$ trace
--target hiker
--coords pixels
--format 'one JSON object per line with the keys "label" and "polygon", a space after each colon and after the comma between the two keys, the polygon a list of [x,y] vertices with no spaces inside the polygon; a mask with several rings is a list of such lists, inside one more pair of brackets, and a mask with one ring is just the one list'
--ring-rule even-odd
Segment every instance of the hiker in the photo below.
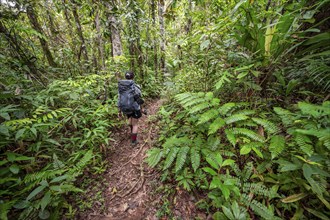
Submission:
{"label": "hiker", "polygon": [[123,113],[126,115],[129,121],[129,125],[131,130],[131,142],[133,146],[138,144],[137,138],[138,130],[138,120],[142,115],[142,111],[141,106],[144,102],[141,96],[142,96],[140,87],[133,81],[134,77],[134,73],[131,71],[127,71],[125,75],[126,80],[118,80],[118,90],[119,94],[118,98],[119,118],[121,118]]}

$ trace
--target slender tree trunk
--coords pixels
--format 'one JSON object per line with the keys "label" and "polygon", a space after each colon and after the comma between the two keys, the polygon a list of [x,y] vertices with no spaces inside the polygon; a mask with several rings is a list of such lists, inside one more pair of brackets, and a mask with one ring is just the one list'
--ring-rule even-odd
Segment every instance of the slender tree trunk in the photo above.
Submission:
{"label": "slender tree trunk", "polygon": [[[157,42],[157,38],[156,34],[153,34],[154,38],[153,39],[154,60],[154,68],[156,79],[158,75],[158,52],[157,48],[158,46]],[[156,5],[155,0],[151,0],[151,13],[152,17],[153,31],[156,30],[156,15],[155,17],[156,11]]]}
{"label": "slender tree trunk", "polygon": [[67,22],[69,25],[70,26],[72,27],[72,25],[71,21],[69,17],[68,9],[67,4],[68,6],[67,0],[62,0],[62,2],[64,6],[64,12],[65,18]]}
{"label": "slender tree trunk", "polygon": [[[27,10],[27,15],[32,26],[39,34],[44,35],[44,33],[42,29],[40,24],[39,24],[37,16],[32,5],[28,5]],[[56,63],[55,63],[52,55],[49,48],[47,41],[43,38],[39,36],[38,37],[43,51],[47,59],[50,66],[56,67]]]}
{"label": "slender tree trunk", "polygon": [[109,2],[107,5],[109,13],[108,14],[109,29],[111,34],[111,45],[112,57],[119,56],[123,55],[122,54],[122,47],[120,31],[120,22],[117,17],[116,14],[113,13],[113,7]]}
{"label": "slender tree trunk", "polygon": [[135,20],[134,26],[135,34],[134,33],[136,40],[136,51],[137,63],[140,71],[139,74],[142,80],[144,79],[144,68],[143,70],[144,62],[144,55],[142,49],[141,43],[140,42],[141,38],[140,23],[139,14],[140,14],[138,9],[136,8],[134,8]]}
{"label": "slender tree trunk", "polygon": [[188,18],[186,28],[186,33],[187,35],[190,31],[192,27],[192,20],[191,16],[192,6],[192,0],[187,1],[189,2],[188,5]]}
{"label": "slender tree trunk", "polygon": [[72,10],[76,25],[77,31],[77,33],[80,39],[81,45],[81,46],[78,59],[79,59],[81,53],[82,53],[86,62],[88,62],[89,61],[87,49],[81,25],[75,2],[73,2],[72,6]]}
{"label": "slender tree trunk", "polygon": [[159,0],[159,5],[158,3],[159,11],[159,16],[160,34],[160,51],[161,49],[160,58],[160,67],[162,74],[162,76],[163,78],[166,72],[165,59],[165,51],[166,47],[165,42],[165,32],[164,15],[164,0]]}
{"label": "slender tree trunk", "polygon": [[101,68],[99,69],[104,70],[105,68],[105,63],[104,54],[103,43],[101,30],[100,23],[100,11],[101,10],[97,9],[94,23],[95,23],[96,32],[97,32],[96,38],[96,42],[98,50],[98,58]]}

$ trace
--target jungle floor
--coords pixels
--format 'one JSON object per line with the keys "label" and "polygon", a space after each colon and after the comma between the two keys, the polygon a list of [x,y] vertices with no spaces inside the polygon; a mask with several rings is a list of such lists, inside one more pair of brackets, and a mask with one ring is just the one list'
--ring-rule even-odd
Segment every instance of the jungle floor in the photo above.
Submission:
{"label": "jungle floor", "polygon": [[124,220],[129,219],[133,220],[142,219],[150,220],[157,219],[210,219],[203,213],[198,211],[195,205],[197,201],[195,197],[190,195],[185,191],[169,183],[165,185],[160,181],[161,173],[155,169],[150,168],[145,161],[147,150],[154,145],[158,138],[158,133],[159,129],[155,121],[157,112],[162,103],[162,100],[152,100],[146,107],[148,110],[148,115],[143,115],[139,122],[139,132],[138,139],[140,143],[133,148],[130,143],[130,131],[128,126],[124,126],[117,130],[112,132],[111,138],[114,140],[111,143],[112,148],[107,150],[106,155],[107,170],[101,174],[92,176],[88,183],[85,182],[87,190],[81,198],[80,205],[90,206],[84,211],[79,209],[75,215],[76,219],[97,220]]}

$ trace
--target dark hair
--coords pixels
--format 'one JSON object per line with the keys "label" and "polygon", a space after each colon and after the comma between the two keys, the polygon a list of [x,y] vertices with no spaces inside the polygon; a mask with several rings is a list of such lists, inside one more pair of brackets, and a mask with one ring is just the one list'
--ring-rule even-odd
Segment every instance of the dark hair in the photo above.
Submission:
{"label": "dark hair", "polygon": [[130,80],[134,78],[134,73],[131,71],[127,71],[125,74],[125,78],[128,80]]}

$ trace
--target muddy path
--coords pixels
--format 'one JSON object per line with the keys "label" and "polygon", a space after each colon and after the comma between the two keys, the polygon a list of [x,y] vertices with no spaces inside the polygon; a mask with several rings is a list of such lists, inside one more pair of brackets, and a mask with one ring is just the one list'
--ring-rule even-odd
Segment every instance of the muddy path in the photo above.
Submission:
{"label": "muddy path", "polygon": [[[112,147],[107,153],[107,162],[109,166],[105,172],[99,176],[94,176],[95,180],[91,180],[89,188],[85,196],[85,200],[91,197],[93,197],[91,206],[89,210],[79,213],[76,219],[99,220],[125,220],[129,219],[133,220],[144,219],[148,220],[161,219],[171,219],[174,217],[181,219],[192,219],[197,216],[205,219],[197,213],[194,203],[194,199],[186,192],[179,189],[175,189],[175,185],[173,185],[171,197],[162,191],[163,184],[160,180],[160,172],[149,167],[145,161],[146,155],[146,151],[154,145],[158,138],[158,129],[155,117],[158,110],[162,104],[162,100],[154,100],[147,105],[148,115],[144,115],[139,119],[138,145],[133,147],[130,142],[130,127],[124,126],[111,134],[113,140],[111,145]],[[169,207],[171,216],[160,216],[157,213],[161,207],[164,207],[164,201],[169,201]],[[99,197],[95,196],[96,192],[101,195]]]}

